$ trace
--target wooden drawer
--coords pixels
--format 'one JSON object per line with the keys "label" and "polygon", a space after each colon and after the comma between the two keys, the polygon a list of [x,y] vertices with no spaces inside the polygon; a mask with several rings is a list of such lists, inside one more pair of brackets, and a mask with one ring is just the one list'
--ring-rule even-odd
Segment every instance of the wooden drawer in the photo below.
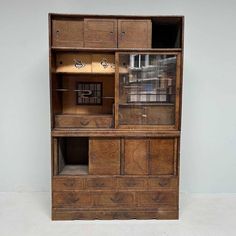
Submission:
{"label": "wooden drawer", "polygon": [[83,47],[84,45],[84,23],[83,19],[80,19],[76,18],[78,19],[56,19],[52,20],[52,46],[57,47]]}
{"label": "wooden drawer", "polygon": [[56,67],[56,72],[69,73],[91,73],[92,71],[92,54],[80,53],[59,53],[61,54],[57,54],[56,62],[57,68]]}
{"label": "wooden drawer", "polygon": [[84,188],[84,182],[82,178],[75,178],[71,177],[69,178],[53,178],[52,182],[53,190],[54,191],[74,190],[80,190]]}
{"label": "wooden drawer", "polygon": [[136,199],[139,206],[152,206],[164,204],[175,205],[177,204],[177,194],[176,192],[166,191],[147,191],[145,192],[136,192]]}
{"label": "wooden drawer", "polygon": [[114,73],[115,71],[115,61],[114,54],[110,54],[106,53],[107,54],[93,54],[92,57],[92,72],[97,73]]}
{"label": "wooden drawer", "polygon": [[119,124],[122,125],[142,125],[144,121],[143,120],[145,115],[144,110],[142,107],[132,107],[120,106],[119,109]]}
{"label": "wooden drawer", "polygon": [[108,115],[56,115],[55,118],[55,126],[59,128],[111,128],[113,125],[113,121],[112,116]]}
{"label": "wooden drawer", "polygon": [[95,193],[95,192],[91,195],[93,195],[94,205],[96,207],[118,207],[122,206],[123,208],[124,206],[131,207],[133,204],[134,206],[134,194],[131,192],[105,192]]}
{"label": "wooden drawer", "polygon": [[85,24],[85,32],[84,36],[85,42],[85,47],[100,48],[116,48],[117,46],[117,20],[113,19],[98,19],[95,18],[91,19],[86,19],[84,20]]}
{"label": "wooden drawer", "polygon": [[116,188],[116,179],[114,178],[101,177],[97,177],[95,178],[86,178],[85,183],[85,188],[88,189],[92,190],[99,189],[97,190],[104,189],[109,189],[111,190]]}
{"label": "wooden drawer", "polygon": [[161,178],[157,177],[152,177],[148,178],[148,189],[153,189],[166,188],[170,188],[177,189],[178,185],[178,179],[175,177],[171,178],[165,177]]}
{"label": "wooden drawer", "polygon": [[142,20],[122,19],[118,21],[118,47],[121,48],[151,48],[151,20],[145,20],[147,19]]}
{"label": "wooden drawer", "polygon": [[133,177],[120,177],[122,178],[118,178],[118,188],[121,189],[143,189],[143,190],[147,188],[147,179],[143,178]]}
{"label": "wooden drawer", "polygon": [[76,208],[82,208],[91,207],[93,202],[92,203],[91,195],[89,192],[71,191],[66,191],[62,192],[53,192],[53,207],[58,208],[65,208],[69,207]]}
{"label": "wooden drawer", "polygon": [[125,174],[143,175],[148,174],[148,140],[146,139],[125,139],[124,144],[124,170]]}
{"label": "wooden drawer", "polygon": [[120,139],[116,138],[90,138],[89,143],[89,174],[96,174],[100,175],[113,174],[113,175],[120,174]]}

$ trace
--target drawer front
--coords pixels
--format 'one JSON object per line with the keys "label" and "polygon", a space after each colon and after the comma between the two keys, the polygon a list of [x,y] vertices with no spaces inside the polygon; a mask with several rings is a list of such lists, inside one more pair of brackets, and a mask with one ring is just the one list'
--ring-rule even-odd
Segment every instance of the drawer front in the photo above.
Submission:
{"label": "drawer front", "polygon": [[124,146],[124,160],[125,166],[124,170],[125,174],[138,174],[136,175],[148,174],[148,140],[144,139],[125,139]]}
{"label": "drawer front", "polygon": [[97,73],[114,73],[115,71],[115,61],[114,54],[93,54],[92,59],[92,72]]}
{"label": "drawer front", "polygon": [[120,139],[116,138],[90,138],[89,143],[89,174],[96,174],[100,175],[113,174],[120,174]]}
{"label": "drawer front", "polygon": [[116,188],[116,180],[115,178],[97,177],[95,178],[87,178],[85,181],[85,188],[89,190],[93,190],[97,189],[100,190],[105,189],[109,189],[111,190]]}
{"label": "drawer front", "polygon": [[163,178],[150,177],[149,179],[148,177],[148,188],[151,189],[168,188],[170,188],[177,189],[178,185],[178,181],[177,177],[173,178],[167,178],[163,177]]}
{"label": "drawer front", "polygon": [[173,206],[177,204],[177,194],[176,192],[158,191],[147,191],[145,192],[136,192],[136,199],[139,206],[145,206],[143,207],[153,206],[157,206],[163,204],[173,205]]}
{"label": "drawer front", "polygon": [[119,109],[119,124],[122,125],[142,125],[144,121],[145,115],[143,108],[135,107],[130,108],[129,106],[128,108],[126,107],[120,106]]}
{"label": "drawer front", "polygon": [[82,208],[91,207],[92,205],[91,194],[87,192],[71,191],[66,191],[64,192],[53,192],[53,207],[58,208],[65,208],[69,207],[78,208]]}
{"label": "drawer front", "polygon": [[74,190],[80,190],[84,188],[84,183],[83,179],[79,178],[75,178],[71,177],[69,178],[53,178],[52,182],[53,190],[54,191]]}
{"label": "drawer front", "polygon": [[86,19],[84,20],[85,24],[85,32],[84,36],[85,42],[85,47],[102,48],[116,48],[117,46],[117,20],[113,19]]}
{"label": "drawer front", "polygon": [[112,121],[112,117],[110,116],[88,116],[70,115],[56,115],[55,118],[55,126],[59,128],[111,128],[113,123]]}
{"label": "drawer front", "polygon": [[147,179],[143,178],[133,177],[120,177],[122,178],[118,178],[118,188],[121,189],[146,189],[147,187]]}
{"label": "drawer front", "polygon": [[177,162],[177,157],[176,159],[177,151],[177,139],[173,138],[152,138],[154,139],[150,139],[150,170],[151,174],[158,175],[172,175],[176,174]]}
{"label": "drawer front", "polygon": [[52,22],[52,46],[57,47],[83,47],[84,45],[84,21],[79,19],[74,19],[76,20],[70,19],[54,19]]}
{"label": "drawer front", "polygon": [[134,205],[134,194],[131,192],[102,192],[100,193],[93,193],[94,206],[97,207],[108,207],[106,206],[113,207],[118,207],[122,206],[123,207],[125,206],[130,207]]}
{"label": "drawer front", "polygon": [[91,54],[77,53],[61,53],[59,54],[58,54],[56,59],[57,67],[56,72],[79,73],[90,73],[92,70],[92,56]]}

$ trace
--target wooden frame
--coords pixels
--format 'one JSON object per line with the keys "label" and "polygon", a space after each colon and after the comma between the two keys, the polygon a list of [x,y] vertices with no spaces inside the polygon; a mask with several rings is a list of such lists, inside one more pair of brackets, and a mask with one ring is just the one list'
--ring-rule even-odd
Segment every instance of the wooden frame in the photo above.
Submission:
{"label": "wooden frame", "polygon": [[[184,16],[146,16],[55,14],[49,14],[49,62],[50,84],[51,114],[51,129],[52,203],[52,220],[104,219],[178,219],[179,209],[179,166],[181,126],[182,90],[184,39]],[[119,125],[119,55],[129,53],[168,55],[176,55],[175,121],[173,125]],[[76,93],[69,94],[75,84],[81,81],[88,83],[97,81],[102,82],[108,92],[104,95],[109,102],[104,100],[105,106],[76,105]],[[168,48],[158,47],[154,45],[168,45],[163,42],[154,43],[157,38],[155,32],[158,22],[173,25],[178,29],[178,35],[174,35],[173,41],[178,40],[177,44],[173,44]],[[67,157],[71,156],[71,164],[75,158],[81,159],[86,154],[88,161],[86,168],[80,166],[62,171],[60,162],[61,150]],[[120,43],[122,31],[121,22],[128,22],[127,35],[132,35],[133,25],[137,27],[136,32],[141,31],[145,32],[140,42],[130,36]],[[89,60],[89,66],[78,71],[71,66],[71,55],[81,55]],[[99,60],[107,55],[109,64],[115,64],[115,69],[111,66],[106,70]],[[58,68],[57,56],[66,55],[65,66]],[[61,140],[67,140],[65,147],[70,150],[59,149]],[[78,150],[77,140],[81,148],[85,142],[87,148]],[[111,29],[103,22],[111,22]],[[92,28],[88,26],[88,22],[92,22]],[[74,143],[73,138],[77,139]]]}

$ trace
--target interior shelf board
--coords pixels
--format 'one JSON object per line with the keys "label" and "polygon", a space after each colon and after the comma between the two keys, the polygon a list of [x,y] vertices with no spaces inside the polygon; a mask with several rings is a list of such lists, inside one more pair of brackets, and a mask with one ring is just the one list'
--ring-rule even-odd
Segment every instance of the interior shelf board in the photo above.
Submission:
{"label": "interior shelf board", "polygon": [[120,103],[119,106],[173,106],[176,104],[172,103],[159,103],[155,102],[153,103],[141,102],[139,103]]}
{"label": "interior shelf board", "polygon": [[86,165],[65,165],[65,166],[61,172],[60,171],[59,175],[86,175],[88,174],[88,166]]}

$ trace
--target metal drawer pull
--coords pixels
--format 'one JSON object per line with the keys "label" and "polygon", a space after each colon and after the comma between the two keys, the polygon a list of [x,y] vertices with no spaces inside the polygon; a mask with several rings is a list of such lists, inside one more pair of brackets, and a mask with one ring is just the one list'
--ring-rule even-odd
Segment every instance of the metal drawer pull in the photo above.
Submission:
{"label": "metal drawer pull", "polygon": [[80,60],[78,59],[74,59],[75,64],[74,65],[75,67],[79,69],[86,66],[86,64]]}

